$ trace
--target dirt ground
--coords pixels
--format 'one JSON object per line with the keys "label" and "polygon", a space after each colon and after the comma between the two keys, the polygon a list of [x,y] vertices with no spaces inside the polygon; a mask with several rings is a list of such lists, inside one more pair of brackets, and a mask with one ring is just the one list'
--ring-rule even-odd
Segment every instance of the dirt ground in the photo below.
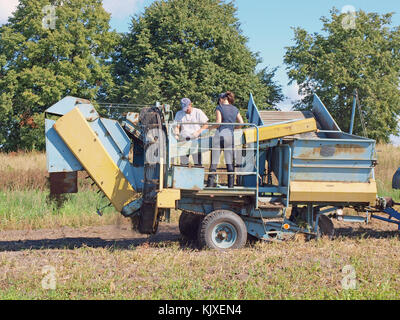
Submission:
{"label": "dirt ground", "polygon": [[[32,230],[0,231],[0,252],[9,252],[25,250],[56,249],[72,249],[84,246],[95,248],[106,248],[110,247],[125,248],[138,246],[148,243],[178,242],[182,245],[192,246],[195,244],[187,244],[182,240],[177,223],[161,223],[157,234],[148,236],[134,232],[131,227],[129,221],[118,221],[115,225],[92,227],[86,227],[77,229],[68,227],[53,229]],[[369,224],[359,223],[349,223],[334,221],[335,229],[335,237],[347,238],[351,239],[358,238],[373,238],[377,239],[390,238],[398,235],[398,229],[396,224],[392,224],[377,220],[372,220]]]}
{"label": "dirt ground", "polygon": [[180,236],[179,229],[177,224],[161,224],[157,234],[149,236],[140,234],[133,231],[129,223],[118,225],[103,226],[93,227],[86,227],[77,229],[68,227],[56,229],[30,230],[4,231],[0,233],[0,252],[9,251],[34,250],[45,249],[72,249],[84,246],[95,248],[105,248],[109,247],[128,248],[134,246],[138,246],[147,243],[171,241],[180,241]]}
{"label": "dirt ground", "polygon": [[[181,237],[177,223],[161,223],[157,235],[147,236],[133,232],[129,221],[118,221],[114,225],[74,229],[69,227],[55,229],[0,231],[0,299],[133,299],[137,300],[182,299],[338,299],[397,299],[400,288],[400,279],[395,271],[400,267],[397,253],[400,245],[397,225],[374,220],[369,224],[335,222],[336,239],[332,240],[324,238],[319,241],[305,241],[301,237],[281,243],[259,243],[245,248],[222,253],[211,250],[198,250],[196,243],[187,243]],[[357,290],[349,291],[343,290],[341,281],[349,275],[343,273],[342,268],[349,265],[354,267],[357,277]],[[54,291],[43,287],[43,283],[50,274],[44,272],[48,266],[53,267],[57,286]]]}

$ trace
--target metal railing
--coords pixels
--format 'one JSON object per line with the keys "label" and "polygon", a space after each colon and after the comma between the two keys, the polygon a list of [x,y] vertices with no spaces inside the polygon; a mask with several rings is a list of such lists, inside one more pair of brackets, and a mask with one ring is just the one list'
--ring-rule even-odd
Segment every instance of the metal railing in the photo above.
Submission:
{"label": "metal railing", "polygon": [[[214,130],[219,130],[212,127],[217,126],[223,126],[240,127],[240,130],[252,128],[256,129],[256,138],[255,147],[242,147],[246,145],[243,132],[240,137],[236,136],[241,139],[240,143],[235,144],[235,138],[234,139],[232,148],[217,148],[217,149],[222,151],[227,150],[238,151],[236,146],[240,145],[240,149],[248,151],[253,150],[255,151],[255,171],[215,172],[206,171],[205,174],[224,175],[245,176],[254,175],[256,178],[256,185],[255,189],[256,193],[256,203],[258,206],[259,180],[260,177],[259,172],[259,129],[257,125],[250,123],[222,123],[210,122],[206,123],[194,122],[174,122],[176,121],[168,123],[168,140],[167,144],[168,152],[167,166],[168,170],[172,168],[172,158],[180,157],[180,154],[173,154],[172,150],[172,146],[176,146],[177,150],[181,147],[189,150],[194,149],[196,150],[188,153],[193,155],[199,153],[211,152],[216,149],[212,147],[212,139],[214,135],[209,129],[205,129],[209,132],[206,134],[202,134],[197,138],[187,140],[179,141],[175,139],[175,129],[177,126],[192,125],[198,125],[203,126],[206,124]],[[184,145],[195,141],[199,142],[195,147],[195,149]],[[200,142],[204,139],[209,139],[206,149],[202,146],[205,144]],[[211,155],[210,165],[213,160]],[[179,144],[183,144],[180,147]]]}

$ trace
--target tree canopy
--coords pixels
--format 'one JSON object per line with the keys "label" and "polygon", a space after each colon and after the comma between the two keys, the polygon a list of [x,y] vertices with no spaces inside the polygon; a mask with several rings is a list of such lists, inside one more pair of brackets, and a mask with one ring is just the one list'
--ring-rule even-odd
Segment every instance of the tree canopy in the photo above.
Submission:
{"label": "tree canopy", "polygon": [[[102,86],[113,86],[108,60],[118,42],[119,34],[111,31],[109,26],[110,14],[103,9],[101,0],[20,0],[16,11],[6,24],[0,27],[0,144],[3,150],[32,149],[44,149],[44,110],[65,96],[70,95],[93,100],[98,95]],[[53,27],[49,12],[44,7],[54,5],[56,19]]]}
{"label": "tree canopy", "polygon": [[252,53],[247,46],[247,39],[242,33],[234,4],[218,0],[161,0],[155,2],[146,9],[143,15],[133,17],[129,33],[124,36],[114,57],[113,77],[118,89],[113,91],[110,96],[111,100],[120,102],[151,103],[157,100],[169,103],[177,109],[181,98],[185,96],[190,98],[196,107],[203,108],[212,118],[219,93],[229,90],[235,92],[237,99],[236,105],[240,108],[246,108],[249,94],[253,93],[259,108],[270,108],[283,99],[281,87],[272,80],[276,69],[266,68],[259,72],[255,71],[260,59],[257,53]]}
{"label": "tree canopy", "polygon": [[[287,48],[284,60],[288,67],[288,74],[291,82],[297,81],[300,88],[299,93],[305,97],[295,105],[297,109],[302,110],[311,108],[312,98],[313,93],[318,94],[344,132],[349,130],[353,96],[353,91],[357,89],[368,136],[383,142],[388,142],[390,134],[398,134],[398,118],[400,111],[400,27],[391,27],[391,21],[392,13],[381,15],[374,13],[367,13],[361,10],[354,14],[354,26],[347,24],[348,14],[340,14],[337,9],[332,9],[330,18],[323,17],[323,32],[311,34],[301,28],[294,28],[294,35],[295,45]],[[357,114],[354,129],[354,133],[361,135],[363,131],[360,119]]]}

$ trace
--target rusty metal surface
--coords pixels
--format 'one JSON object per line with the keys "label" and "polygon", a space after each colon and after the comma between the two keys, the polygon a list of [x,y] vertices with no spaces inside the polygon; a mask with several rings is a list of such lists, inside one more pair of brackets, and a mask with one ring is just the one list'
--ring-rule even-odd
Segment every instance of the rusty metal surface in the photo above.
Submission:
{"label": "rusty metal surface", "polygon": [[299,139],[292,142],[293,152],[291,176],[291,181],[326,181],[359,182],[368,183],[374,176],[374,167],[376,163],[375,154],[375,142],[371,140],[328,139],[321,139],[313,140]]}
{"label": "rusty metal surface", "polygon": [[52,195],[56,195],[68,193],[77,193],[78,191],[77,176],[78,176],[76,171],[74,172],[62,172],[50,173],[50,179],[49,177],[50,187],[50,194]]}
{"label": "rusty metal surface", "polygon": [[264,209],[282,209],[285,207],[283,203],[277,199],[275,198],[265,198],[259,197],[258,202],[258,207]]}

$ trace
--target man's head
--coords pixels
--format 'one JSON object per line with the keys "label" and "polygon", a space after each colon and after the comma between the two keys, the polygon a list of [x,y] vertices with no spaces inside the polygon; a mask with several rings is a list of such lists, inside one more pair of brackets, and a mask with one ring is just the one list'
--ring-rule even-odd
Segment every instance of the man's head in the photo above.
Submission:
{"label": "man's head", "polygon": [[181,101],[181,107],[182,109],[185,113],[190,114],[192,110],[192,104],[191,100],[187,98],[183,98]]}

